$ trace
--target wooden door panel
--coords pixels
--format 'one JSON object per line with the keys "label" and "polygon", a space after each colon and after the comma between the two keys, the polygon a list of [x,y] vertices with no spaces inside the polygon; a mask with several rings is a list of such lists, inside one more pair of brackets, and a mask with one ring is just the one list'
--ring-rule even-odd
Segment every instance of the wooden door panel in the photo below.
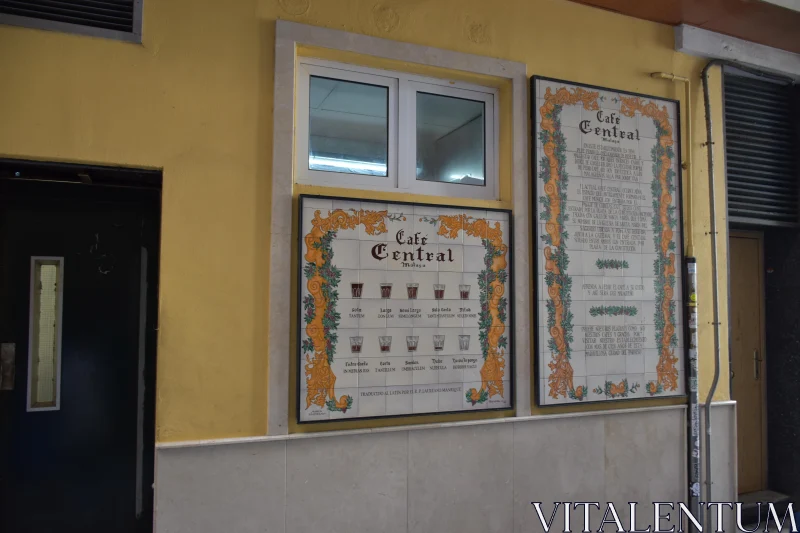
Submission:
{"label": "wooden door panel", "polygon": [[763,322],[762,248],[759,236],[734,234],[730,240],[730,285],[732,334],[731,338],[732,368],[734,375],[732,382],[732,395],[737,404],[738,484],[740,494],[765,489],[765,476],[764,413],[764,401]]}

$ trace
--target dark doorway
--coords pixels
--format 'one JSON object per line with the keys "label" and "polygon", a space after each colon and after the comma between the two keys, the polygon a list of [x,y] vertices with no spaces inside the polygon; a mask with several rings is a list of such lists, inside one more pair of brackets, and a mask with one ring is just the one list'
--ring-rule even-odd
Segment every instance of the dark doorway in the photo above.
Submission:
{"label": "dark doorway", "polygon": [[790,501],[800,502],[800,410],[798,406],[800,399],[800,276],[800,233],[795,229],[776,229],[765,230],[766,321],[767,363],[766,369],[767,383],[767,423],[769,436],[768,449],[768,488],[786,495]]}
{"label": "dark doorway", "polygon": [[0,531],[17,533],[50,532],[150,532],[153,528],[153,508],[155,379],[160,215],[160,172],[0,160],[0,342],[2,346],[2,380],[0,384]]}

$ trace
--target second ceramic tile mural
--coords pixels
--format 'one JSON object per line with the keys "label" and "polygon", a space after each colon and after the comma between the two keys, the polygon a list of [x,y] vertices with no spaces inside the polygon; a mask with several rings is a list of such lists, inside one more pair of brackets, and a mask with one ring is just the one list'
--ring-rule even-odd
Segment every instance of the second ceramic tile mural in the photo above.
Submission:
{"label": "second ceramic tile mural", "polygon": [[681,395],[685,394],[684,373],[680,191],[678,104],[672,101],[561,81],[534,77],[532,95],[535,116],[536,202],[536,272],[538,299],[538,355],[537,398],[539,405],[547,405]]}
{"label": "second ceramic tile mural", "polygon": [[510,408],[512,348],[511,313],[511,230],[509,212],[301,196],[299,381],[299,422]]}

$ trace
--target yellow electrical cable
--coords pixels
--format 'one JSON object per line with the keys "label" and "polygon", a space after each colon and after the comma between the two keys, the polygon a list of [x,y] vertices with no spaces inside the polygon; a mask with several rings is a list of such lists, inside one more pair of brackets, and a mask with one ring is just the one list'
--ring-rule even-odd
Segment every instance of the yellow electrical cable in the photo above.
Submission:
{"label": "yellow electrical cable", "polygon": [[691,103],[690,90],[691,84],[688,78],[669,73],[659,72],[651,73],[651,77],[680,82],[684,83],[685,91],[685,106],[686,125],[684,129],[686,133],[687,143],[686,149],[681,152],[684,157],[682,166],[686,173],[685,181],[686,199],[686,209],[683,214],[686,223],[684,227],[686,232],[686,255],[694,258],[693,233],[692,221],[693,205],[692,182],[691,175],[693,168],[691,164],[692,144],[692,138]]}

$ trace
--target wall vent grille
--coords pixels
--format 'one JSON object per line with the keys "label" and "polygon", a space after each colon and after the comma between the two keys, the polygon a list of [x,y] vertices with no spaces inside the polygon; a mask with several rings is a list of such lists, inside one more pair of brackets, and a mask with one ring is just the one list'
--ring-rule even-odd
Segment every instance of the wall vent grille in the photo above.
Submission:
{"label": "wall vent grille", "polygon": [[141,16],[142,0],[0,0],[0,23],[50,30],[113,38],[131,41],[140,41],[141,31]]}

